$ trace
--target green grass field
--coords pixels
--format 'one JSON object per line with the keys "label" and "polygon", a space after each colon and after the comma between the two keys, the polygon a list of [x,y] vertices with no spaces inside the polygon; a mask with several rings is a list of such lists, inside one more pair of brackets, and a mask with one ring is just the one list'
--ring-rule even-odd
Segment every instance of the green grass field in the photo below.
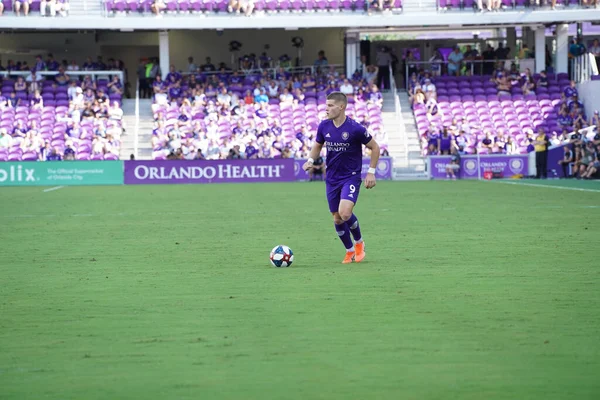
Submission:
{"label": "green grass field", "polygon": [[[341,265],[344,251],[331,223],[321,183],[174,186],[70,187],[45,193],[42,188],[0,188],[0,399],[46,399],[262,399],[352,399],[511,399],[600,399],[600,185],[585,182],[588,192],[482,182],[380,182],[374,191],[363,190],[356,210],[366,242],[367,258],[362,264]],[[269,249],[278,244],[287,244],[296,252],[294,266],[276,270],[268,264]]]}

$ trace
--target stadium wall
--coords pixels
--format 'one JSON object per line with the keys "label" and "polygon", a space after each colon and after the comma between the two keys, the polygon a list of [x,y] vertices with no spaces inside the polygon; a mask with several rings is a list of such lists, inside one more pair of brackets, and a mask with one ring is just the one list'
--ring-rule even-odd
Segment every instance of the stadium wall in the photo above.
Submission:
{"label": "stadium wall", "polygon": [[578,85],[579,99],[584,105],[586,114],[589,118],[593,115],[594,111],[599,110],[600,112],[600,81],[587,81]]}

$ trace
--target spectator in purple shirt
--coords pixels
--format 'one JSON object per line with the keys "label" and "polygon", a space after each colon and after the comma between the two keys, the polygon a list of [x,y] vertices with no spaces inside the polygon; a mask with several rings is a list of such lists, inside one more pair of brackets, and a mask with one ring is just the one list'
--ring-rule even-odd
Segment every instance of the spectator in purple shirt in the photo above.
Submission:
{"label": "spectator in purple shirt", "polygon": [[165,79],[169,84],[172,83],[180,81],[182,78],[181,74],[178,72],[176,70],[174,65],[170,65],[170,70]]}
{"label": "spectator in purple shirt", "polygon": [[15,92],[25,92],[27,88],[27,85],[22,76],[18,76],[16,81],[14,85],[14,88]]}
{"label": "spectator in purple shirt", "polygon": [[40,94],[39,90],[36,90],[33,95],[30,101],[30,105],[31,109],[42,109],[43,107],[43,99]]}
{"label": "spectator in purple shirt", "polygon": [[576,87],[576,83],[573,79],[570,83],[570,85],[565,88],[563,92],[567,100],[573,98],[574,96],[578,96],[578,91]]}
{"label": "spectator in purple shirt", "polygon": [[14,91],[12,91],[8,99],[8,103],[11,107],[15,108],[19,106],[21,102],[21,100],[20,99],[16,97],[16,92]]}
{"label": "spectator in purple shirt", "polygon": [[46,68],[49,71],[58,71],[59,67],[59,63],[55,60],[54,60],[52,52],[47,55]]}
{"label": "spectator in purple shirt", "polygon": [[383,104],[383,97],[377,86],[378,85],[372,85],[371,88],[371,93],[369,94],[369,98],[368,102],[376,105],[380,108],[382,108]]}
{"label": "spectator in purple shirt", "polygon": [[52,148],[52,149],[46,157],[46,161],[61,161],[62,159],[62,158],[58,152],[57,148]]}
{"label": "spectator in purple shirt", "polygon": [[123,88],[118,76],[114,75],[112,81],[108,83],[107,87],[111,94],[123,94]]}
{"label": "spectator in purple shirt", "polygon": [[46,66],[42,59],[42,57],[43,56],[40,55],[36,56],[36,62],[34,68],[37,72],[46,70]]}
{"label": "spectator in purple shirt", "polygon": [[169,97],[173,100],[177,100],[181,98],[182,92],[179,81],[174,82],[169,89]]}
{"label": "spectator in purple shirt", "polygon": [[64,152],[64,160],[74,160],[75,158],[75,152],[71,145],[72,144],[67,144],[67,145]]}

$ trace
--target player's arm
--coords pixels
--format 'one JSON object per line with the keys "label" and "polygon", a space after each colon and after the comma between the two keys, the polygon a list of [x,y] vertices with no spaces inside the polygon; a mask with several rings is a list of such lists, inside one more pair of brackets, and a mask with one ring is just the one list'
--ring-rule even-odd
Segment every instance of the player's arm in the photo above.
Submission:
{"label": "player's arm", "polygon": [[317,157],[318,158],[321,152],[323,145],[323,143],[319,143],[318,141],[315,141],[309,155],[308,159],[303,166],[303,170],[307,171],[313,167],[314,161]]}
{"label": "player's arm", "polygon": [[379,158],[380,154],[380,148],[377,142],[372,138],[369,142],[364,145],[371,150],[370,164],[367,175],[365,179],[365,187],[368,189],[373,188],[376,184],[375,173]]}
{"label": "player's arm", "polygon": [[314,143],[309,155],[307,162],[303,165],[303,169],[306,171],[310,170],[313,166],[315,158],[318,158],[321,153],[322,148],[325,142],[325,136],[324,138],[322,123],[318,127]]}

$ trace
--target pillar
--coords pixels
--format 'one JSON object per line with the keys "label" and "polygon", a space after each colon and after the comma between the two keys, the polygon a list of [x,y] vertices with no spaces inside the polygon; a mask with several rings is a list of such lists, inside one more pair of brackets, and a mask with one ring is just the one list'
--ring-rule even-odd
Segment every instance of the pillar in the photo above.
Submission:
{"label": "pillar", "polygon": [[360,37],[359,33],[352,32],[352,33],[346,32],[346,76],[351,77],[356,70],[359,66],[360,60]]}
{"label": "pillar", "polygon": [[167,74],[169,73],[170,62],[169,49],[169,31],[159,31],[159,63],[161,71],[162,78],[165,79]]}
{"label": "pillar", "polygon": [[557,26],[556,31],[556,73],[568,73],[568,55],[569,47],[568,28],[568,24],[561,24]]}
{"label": "pillar", "polygon": [[545,44],[546,43],[545,38],[545,26],[538,26],[535,31],[535,72],[538,73],[546,69]]}

